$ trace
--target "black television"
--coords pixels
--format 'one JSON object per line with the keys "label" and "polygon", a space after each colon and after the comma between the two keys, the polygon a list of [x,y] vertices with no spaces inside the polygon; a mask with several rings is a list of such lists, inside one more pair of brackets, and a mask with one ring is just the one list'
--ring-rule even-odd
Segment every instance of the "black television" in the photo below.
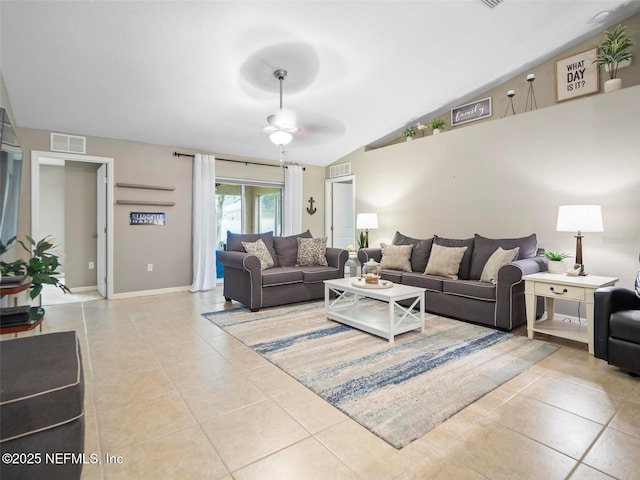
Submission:
{"label": "black television", "polygon": [[10,121],[8,114],[4,108],[0,108],[0,194],[0,241],[2,249],[6,251],[16,245],[16,241],[19,213],[21,181],[23,166],[23,152]]}

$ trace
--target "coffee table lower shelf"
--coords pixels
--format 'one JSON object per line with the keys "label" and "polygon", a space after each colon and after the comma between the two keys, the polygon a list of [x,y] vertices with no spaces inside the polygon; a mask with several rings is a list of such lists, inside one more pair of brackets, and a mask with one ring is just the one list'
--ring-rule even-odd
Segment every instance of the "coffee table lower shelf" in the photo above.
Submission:
{"label": "coffee table lower shelf", "polygon": [[[402,285],[396,285],[387,289],[367,289],[355,287],[349,283],[348,279],[325,280],[325,311],[327,318],[386,339],[392,344],[396,335],[419,329],[423,332],[425,323],[424,289]],[[388,303],[387,308],[383,310],[372,308],[360,300],[370,298],[383,301]],[[411,305],[406,307],[396,302],[402,300],[411,300]],[[332,302],[329,293],[333,293],[338,296]],[[414,312],[412,308],[417,308],[419,312]]]}
{"label": "coffee table lower shelf", "polygon": [[327,312],[327,318],[389,340],[392,341],[394,336],[416,329],[422,329],[423,325],[420,321],[404,317],[404,320],[400,314],[394,314],[394,326],[392,332],[390,326],[390,317],[388,313],[375,310],[359,306],[351,306],[338,311],[334,310]]}

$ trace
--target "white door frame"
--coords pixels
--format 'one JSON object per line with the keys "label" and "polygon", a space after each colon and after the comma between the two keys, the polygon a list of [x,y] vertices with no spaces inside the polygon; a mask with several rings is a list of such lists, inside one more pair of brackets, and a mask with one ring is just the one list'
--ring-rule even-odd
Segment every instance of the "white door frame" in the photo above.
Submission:
{"label": "white door frame", "polygon": [[70,161],[105,164],[107,167],[107,177],[108,181],[107,190],[107,224],[106,267],[107,289],[107,299],[113,298],[114,284],[113,286],[114,268],[113,256],[114,248],[114,225],[113,216],[114,194],[114,158],[65,153],[38,151],[31,151],[31,236],[35,239],[39,239],[39,224],[40,172],[39,168],[41,158],[51,158]]}
{"label": "white door frame", "polygon": [[333,183],[352,183],[353,203],[353,210],[352,214],[354,223],[354,236],[355,234],[355,206],[356,192],[355,194],[356,183],[355,174],[327,179],[325,181],[325,235],[331,239],[331,246],[333,246],[333,234],[332,230],[333,224],[333,212],[332,189]]}

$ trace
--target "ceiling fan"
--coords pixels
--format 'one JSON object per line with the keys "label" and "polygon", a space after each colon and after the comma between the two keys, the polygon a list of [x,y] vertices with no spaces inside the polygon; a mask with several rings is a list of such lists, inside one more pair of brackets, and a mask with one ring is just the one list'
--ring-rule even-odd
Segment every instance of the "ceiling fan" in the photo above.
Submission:
{"label": "ceiling fan", "polygon": [[284,69],[278,69],[273,72],[274,77],[279,80],[280,101],[279,106],[280,108],[278,112],[268,116],[267,121],[268,125],[264,127],[264,131],[269,134],[270,140],[281,148],[291,142],[293,135],[301,130],[296,124],[297,117],[295,111],[283,108],[283,82],[286,77],[288,72]]}

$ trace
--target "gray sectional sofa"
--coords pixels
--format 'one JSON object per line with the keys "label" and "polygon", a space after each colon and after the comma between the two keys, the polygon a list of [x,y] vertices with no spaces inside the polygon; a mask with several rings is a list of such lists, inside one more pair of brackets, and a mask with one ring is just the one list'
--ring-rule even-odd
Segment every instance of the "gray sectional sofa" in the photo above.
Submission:
{"label": "gray sectional sofa", "polygon": [[[260,308],[324,298],[324,280],[344,277],[344,268],[348,258],[348,250],[333,248],[322,249],[323,255],[319,254],[321,258],[312,259],[303,265],[298,265],[298,239],[313,239],[309,230],[300,234],[284,237],[273,236],[273,232],[258,234],[235,234],[228,231],[226,249],[218,253],[218,260],[224,267],[224,278],[223,293],[226,300],[235,300],[247,306],[253,311],[258,311]],[[258,255],[246,252],[243,242],[253,243],[262,240],[274,265],[265,268]]]}
{"label": "gray sectional sofa", "polygon": [[[371,258],[382,263],[381,277],[396,283],[426,288],[426,310],[433,313],[508,331],[526,323],[523,275],[547,270],[547,260],[538,248],[536,234],[520,238],[490,239],[477,234],[473,238],[453,239],[436,236],[425,239],[411,238],[397,232],[391,245],[412,245],[409,262],[405,269],[386,268],[383,259],[383,248],[366,248],[358,251],[358,259],[362,265]],[[442,251],[441,247],[455,247],[464,252],[456,275],[446,276],[425,274],[435,246],[438,251]],[[499,267],[492,281],[480,280],[486,273],[485,268],[498,248],[511,251],[517,247],[517,253],[514,259]],[[541,316],[544,310],[543,298],[537,300],[537,317]]]}

